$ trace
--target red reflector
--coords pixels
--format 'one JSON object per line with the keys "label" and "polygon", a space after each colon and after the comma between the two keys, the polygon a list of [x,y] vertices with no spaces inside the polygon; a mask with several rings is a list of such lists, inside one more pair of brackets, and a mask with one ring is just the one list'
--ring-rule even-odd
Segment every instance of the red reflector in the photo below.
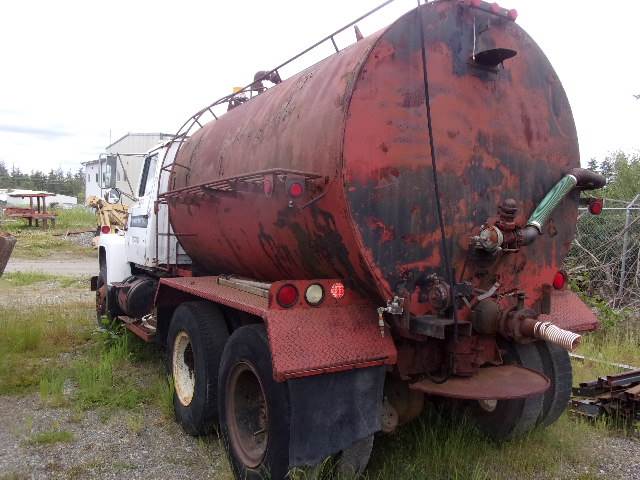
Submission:
{"label": "red reflector", "polygon": [[553,281],[553,286],[555,289],[560,290],[564,288],[567,280],[567,276],[565,272],[561,271],[557,271],[555,275]]}
{"label": "red reflector", "polygon": [[330,292],[333,297],[337,299],[344,297],[345,292],[345,288],[343,284],[339,282],[338,282],[331,285]]}
{"label": "red reflector", "polygon": [[589,201],[589,212],[594,215],[598,215],[602,212],[603,208],[603,203],[604,203],[602,198],[594,198]]}
{"label": "red reflector", "polygon": [[292,306],[297,302],[298,296],[298,291],[295,286],[290,284],[286,284],[279,289],[276,296],[277,301],[279,305],[285,308],[288,308]]}
{"label": "red reflector", "polygon": [[514,21],[517,19],[518,15],[518,13],[516,9],[512,9],[510,10],[509,10],[507,15],[510,20]]}
{"label": "red reflector", "polygon": [[294,198],[298,198],[299,197],[303,194],[304,188],[302,184],[297,182],[295,182],[290,184],[289,189],[289,195]]}
{"label": "red reflector", "polygon": [[263,189],[266,196],[270,196],[273,192],[273,181],[272,177],[268,176],[264,177],[263,185]]}
{"label": "red reflector", "polygon": [[501,7],[497,4],[499,3],[492,3],[491,6],[491,11],[495,14],[497,14],[501,12]]}
{"label": "red reflector", "polygon": [[470,0],[470,2],[469,2],[472,7],[476,7],[476,8],[480,6],[481,2],[481,0]]}
{"label": "red reflector", "polygon": [[111,229],[110,228],[109,226],[105,225],[104,224],[101,228],[101,233],[105,234],[109,234]]}

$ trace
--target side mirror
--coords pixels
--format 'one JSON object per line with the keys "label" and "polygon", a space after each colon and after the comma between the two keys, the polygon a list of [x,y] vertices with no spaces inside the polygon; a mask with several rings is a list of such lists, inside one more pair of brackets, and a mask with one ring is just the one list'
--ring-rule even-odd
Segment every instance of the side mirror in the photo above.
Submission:
{"label": "side mirror", "polygon": [[121,193],[119,189],[115,188],[111,188],[106,191],[104,196],[107,203],[111,204],[115,204],[120,202],[121,198]]}

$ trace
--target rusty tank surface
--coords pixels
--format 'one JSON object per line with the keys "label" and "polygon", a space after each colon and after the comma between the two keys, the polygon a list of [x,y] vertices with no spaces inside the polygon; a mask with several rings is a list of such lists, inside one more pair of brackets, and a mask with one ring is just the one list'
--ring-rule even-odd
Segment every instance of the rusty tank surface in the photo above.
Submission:
{"label": "rusty tank surface", "polygon": [[[288,279],[343,278],[348,285],[379,300],[381,305],[397,296],[403,298],[405,310],[415,316],[441,312],[450,307],[451,276],[445,271],[443,245],[447,248],[454,280],[472,291],[519,292],[521,309],[544,303],[544,290],[553,282],[574,237],[579,193],[571,190],[550,215],[532,242],[515,242],[479,256],[473,242],[487,225],[497,224],[513,231],[524,228],[527,219],[552,187],[580,163],[576,130],[567,97],[557,74],[539,47],[508,13],[468,7],[468,2],[445,0],[429,3],[403,16],[393,24],[255,96],[206,125],[185,141],[171,170],[170,190],[179,194],[167,196],[171,226],[199,272],[211,274],[231,273],[265,281]],[[441,204],[445,237],[443,244],[437,209]],[[472,309],[462,306],[458,316],[469,319]],[[428,73],[428,99],[423,72],[423,52]],[[432,138],[428,132],[427,102],[431,110]],[[437,170],[439,196],[434,185],[434,163]],[[434,144],[435,162],[430,153],[430,139]]]}

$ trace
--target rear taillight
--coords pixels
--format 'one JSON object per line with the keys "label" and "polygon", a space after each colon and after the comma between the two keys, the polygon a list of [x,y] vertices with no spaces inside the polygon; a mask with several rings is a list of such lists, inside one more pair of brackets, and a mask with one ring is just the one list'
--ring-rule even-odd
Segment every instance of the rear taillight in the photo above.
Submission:
{"label": "rear taillight", "polygon": [[560,290],[564,289],[565,286],[567,281],[567,274],[563,271],[558,271],[554,276],[554,278],[552,284],[555,289]]}
{"label": "rear taillight", "polygon": [[298,299],[298,291],[295,286],[290,284],[286,284],[279,289],[276,295],[276,299],[279,305],[284,308],[289,308],[296,304]]}
{"label": "rear taillight", "polygon": [[513,9],[510,9],[507,15],[510,20],[514,21],[517,19],[518,15],[518,14],[517,10]]}
{"label": "rear taillight", "polygon": [[109,234],[111,230],[109,226],[107,225],[103,225],[101,228],[101,233],[105,234]]}
{"label": "rear taillight", "polygon": [[594,215],[598,215],[602,212],[603,208],[603,204],[604,202],[602,198],[594,198],[589,200],[589,212]]}
{"label": "rear taillight", "polygon": [[288,192],[291,197],[293,198],[297,198],[301,197],[304,191],[304,188],[302,184],[298,182],[294,182],[290,184]]}
{"label": "rear taillight", "polygon": [[340,298],[344,297],[345,292],[345,288],[343,284],[339,282],[338,282],[331,284],[330,291],[331,295],[336,299],[340,299]]}

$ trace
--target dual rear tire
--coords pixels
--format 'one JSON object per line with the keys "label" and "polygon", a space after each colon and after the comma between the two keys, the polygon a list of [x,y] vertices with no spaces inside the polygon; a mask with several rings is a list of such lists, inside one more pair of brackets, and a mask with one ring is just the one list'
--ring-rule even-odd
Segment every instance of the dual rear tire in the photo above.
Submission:
{"label": "dual rear tire", "polygon": [[[266,331],[262,323],[239,327],[230,337],[222,312],[214,305],[206,302],[186,302],[176,308],[169,329],[167,341],[169,358],[174,380],[174,408],[177,420],[186,432],[192,435],[208,434],[219,424],[219,431],[236,478],[249,479],[271,478],[275,480],[287,478],[289,466],[290,408],[287,384],[276,382],[273,377],[272,360]],[[367,465],[373,447],[373,434],[343,451],[337,458],[336,472],[355,474],[361,473]],[[313,478],[313,473],[305,476]]]}
{"label": "dual rear tire", "polygon": [[551,381],[550,388],[543,394],[522,399],[499,400],[470,402],[468,412],[480,431],[496,441],[504,441],[525,434],[537,426],[548,426],[555,422],[565,410],[570,400],[572,381],[571,363],[567,351],[547,342],[538,342],[527,344],[504,343],[499,346],[506,352],[503,356],[505,363],[519,365],[545,374]]}

